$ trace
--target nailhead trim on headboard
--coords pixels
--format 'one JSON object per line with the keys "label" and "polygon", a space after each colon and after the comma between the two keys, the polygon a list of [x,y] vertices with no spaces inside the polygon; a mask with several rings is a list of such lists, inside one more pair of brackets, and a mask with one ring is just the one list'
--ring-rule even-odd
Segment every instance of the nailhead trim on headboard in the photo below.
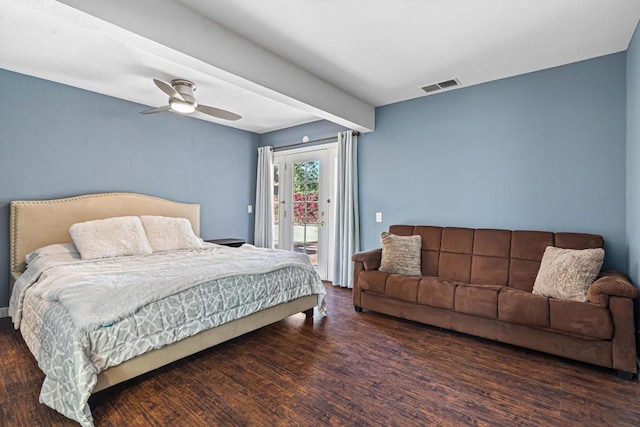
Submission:
{"label": "nailhead trim on headboard", "polygon": [[16,258],[15,250],[17,239],[17,227],[15,219],[16,209],[16,205],[11,201],[10,208],[10,271],[12,272],[17,270],[17,263],[15,262]]}

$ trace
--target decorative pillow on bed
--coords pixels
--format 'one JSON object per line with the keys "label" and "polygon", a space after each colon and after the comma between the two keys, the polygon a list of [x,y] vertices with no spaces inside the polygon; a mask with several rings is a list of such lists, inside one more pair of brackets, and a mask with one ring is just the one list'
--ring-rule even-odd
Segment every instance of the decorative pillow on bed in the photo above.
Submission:
{"label": "decorative pillow on bed", "polygon": [[194,234],[190,221],[185,218],[181,218],[158,216],[142,216],[140,217],[153,252],[157,252],[186,249],[202,248],[203,242]]}
{"label": "decorative pillow on bed", "polygon": [[39,257],[43,256],[61,254],[78,254],[78,251],[76,247],[73,243],[56,243],[39,248],[29,253],[25,257],[25,263],[29,264]]}
{"label": "decorative pillow on bed", "polygon": [[122,256],[152,254],[152,250],[139,217],[135,216],[126,216],[124,217],[116,217],[73,224],[70,228],[69,232],[80,254],[82,259],[93,259]]}
{"label": "decorative pillow on bed", "polygon": [[545,250],[532,292],[533,294],[546,296],[559,299],[587,302],[587,291],[598,275],[602,266],[604,257],[604,250],[599,248],[579,250],[565,249],[549,246]]}
{"label": "decorative pillow on bed", "polygon": [[384,272],[408,275],[421,276],[421,249],[422,239],[421,235],[403,236],[396,235],[386,232],[381,232],[382,254],[381,262],[379,270]]}

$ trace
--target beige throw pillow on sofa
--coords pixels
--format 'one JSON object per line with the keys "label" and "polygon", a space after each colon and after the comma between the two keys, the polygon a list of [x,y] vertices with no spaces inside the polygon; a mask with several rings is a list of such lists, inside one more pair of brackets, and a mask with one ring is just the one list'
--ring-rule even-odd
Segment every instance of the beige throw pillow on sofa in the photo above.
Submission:
{"label": "beige throw pillow on sofa", "polygon": [[384,272],[416,276],[421,276],[421,249],[422,237],[418,235],[406,236],[400,236],[385,232],[381,232],[382,254],[381,262],[379,270]]}
{"label": "beige throw pillow on sofa", "polygon": [[582,250],[564,249],[549,246],[545,250],[538,273],[535,280],[532,293],[559,299],[586,302],[587,298],[587,290],[597,277],[601,269],[604,258],[604,252],[603,248],[586,249]]}

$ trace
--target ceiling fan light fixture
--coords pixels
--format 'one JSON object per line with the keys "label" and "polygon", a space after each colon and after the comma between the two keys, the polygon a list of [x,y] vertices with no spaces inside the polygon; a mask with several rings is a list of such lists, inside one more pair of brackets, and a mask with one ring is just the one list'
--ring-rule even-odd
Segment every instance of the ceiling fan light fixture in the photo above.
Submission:
{"label": "ceiling fan light fixture", "polygon": [[139,112],[142,114],[151,114],[169,111],[180,114],[190,114],[197,111],[202,115],[206,115],[224,120],[235,121],[243,117],[232,112],[218,108],[200,104],[196,100],[194,96],[195,86],[191,81],[180,79],[173,79],[170,84],[157,79],[152,79],[157,88],[169,96],[168,105]]}
{"label": "ceiling fan light fixture", "polygon": [[171,109],[179,113],[187,114],[195,112],[197,106],[193,103],[191,103],[172,98],[169,102]]}

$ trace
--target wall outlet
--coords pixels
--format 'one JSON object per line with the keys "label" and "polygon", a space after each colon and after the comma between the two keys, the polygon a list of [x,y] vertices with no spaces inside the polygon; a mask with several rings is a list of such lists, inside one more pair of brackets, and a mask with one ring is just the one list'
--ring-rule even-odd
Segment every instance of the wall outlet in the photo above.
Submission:
{"label": "wall outlet", "polygon": [[253,207],[252,205],[248,205],[247,212],[250,213],[248,214],[253,213]]}
{"label": "wall outlet", "polygon": [[376,221],[377,223],[381,223],[382,221],[382,212],[376,212]]}

